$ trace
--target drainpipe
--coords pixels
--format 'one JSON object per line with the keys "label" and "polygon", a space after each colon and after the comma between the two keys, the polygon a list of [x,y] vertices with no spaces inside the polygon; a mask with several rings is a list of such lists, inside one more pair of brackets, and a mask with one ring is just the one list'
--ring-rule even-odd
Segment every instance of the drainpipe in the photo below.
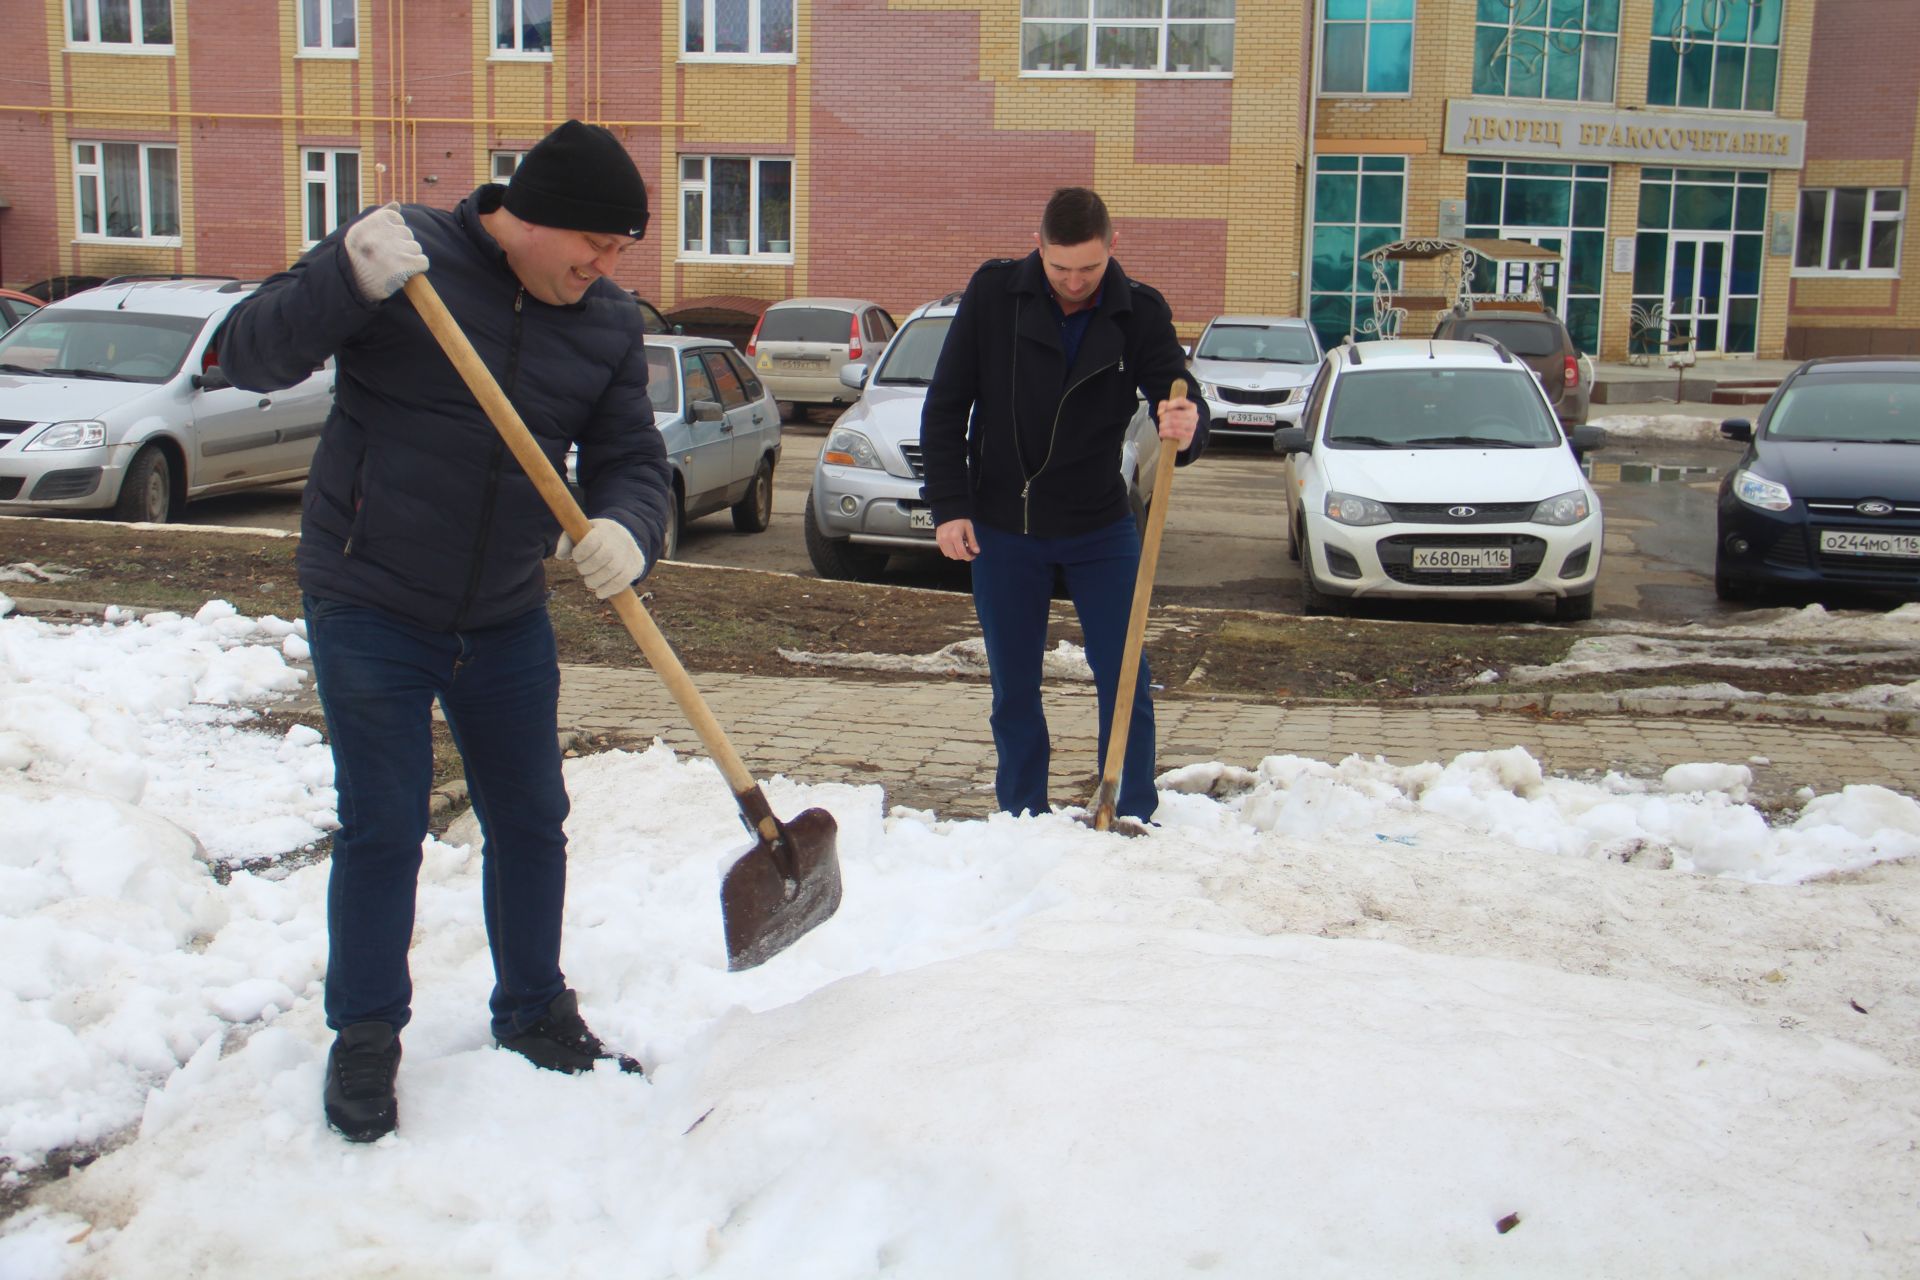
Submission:
{"label": "drainpipe", "polygon": [[1313,232],[1312,215],[1314,160],[1316,150],[1315,133],[1317,125],[1317,54],[1323,40],[1324,0],[1312,0],[1314,15],[1310,45],[1304,60],[1303,70],[1308,97],[1308,111],[1305,135],[1305,153],[1302,161],[1300,286],[1299,297],[1299,315],[1310,322],[1311,281]]}

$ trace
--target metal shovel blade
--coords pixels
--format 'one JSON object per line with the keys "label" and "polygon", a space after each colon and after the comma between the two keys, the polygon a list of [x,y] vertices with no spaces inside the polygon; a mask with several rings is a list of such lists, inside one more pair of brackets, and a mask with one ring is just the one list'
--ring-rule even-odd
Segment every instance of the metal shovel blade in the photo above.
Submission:
{"label": "metal shovel blade", "polygon": [[735,862],[724,878],[721,899],[730,971],[742,971],[759,965],[832,916],[842,900],[842,882],[837,853],[837,825],[830,812],[813,807],[778,825],[778,840],[761,839]]}

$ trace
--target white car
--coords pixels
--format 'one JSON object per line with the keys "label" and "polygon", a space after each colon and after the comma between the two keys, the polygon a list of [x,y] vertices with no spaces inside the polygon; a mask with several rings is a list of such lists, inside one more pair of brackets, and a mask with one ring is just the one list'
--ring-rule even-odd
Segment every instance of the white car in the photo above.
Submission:
{"label": "white car", "polygon": [[1580,455],[1605,443],[1601,429],[1581,426],[1568,439],[1530,368],[1496,342],[1431,341],[1349,342],[1325,358],[1306,398],[1304,425],[1275,432],[1274,449],[1288,456],[1290,553],[1303,564],[1303,597],[1308,612],[1338,612],[1356,599],[1454,600],[1549,600],[1557,621],[1591,618],[1602,549],[1601,505],[1579,466]]}
{"label": "white car", "polygon": [[1305,320],[1295,317],[1223,314],[1210,322],[1193,349],[1192,368],[1208,407],[1210,436],[1250,436],[1265,440],[1278,428],[1299,424],[1305,393],[1324,354],[1315,331]]}
{"label": "white car", "polygon": [[[930,506],[922,496],[924,474],[920,444],[921,418],[927,391],[962,294],[955,292],[914,309],[873,364],[849,362],[839,372],[843,385],[859,397],[831,430],[817,462],[805,512],[805,538],[811,564],[823,578],[866,581],[878,580],[891,553],[938,553]],[[1120,467],[1137,520],[1143,515],[1148,496],[1138,490],[1143,474],[1150,485],[1159,437],[1143,403],[1130,424],[1122,447]]]}
{"label": "white car", "polygon": [[214,340],[227,313],[258,284],[219,278],[129,278],[107,282],[43,307],[0,336],[0,514],[109,513],[120,520],[160,522],[176,519],[190,499],[301,480],[306,476],[333,399],[332,361],[293,387],[265,394],[234,388],[221,372]]}

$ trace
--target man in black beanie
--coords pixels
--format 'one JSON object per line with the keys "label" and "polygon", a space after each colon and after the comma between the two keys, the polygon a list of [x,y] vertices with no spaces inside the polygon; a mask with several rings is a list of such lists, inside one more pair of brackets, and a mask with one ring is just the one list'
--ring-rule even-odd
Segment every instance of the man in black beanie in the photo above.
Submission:
{"label": "man in black beanie", "polygon": [[483,835],[482,904],[494,970],[490,1026],[496,1043],[544,1068],[581,1073],[604,1061],[637,1072],[638,1062],[607,1050],[585,1023],[559,966],[568,805],[557,744],[558,665],[542,563],[555,548],[556,522],[412,307],[395,293],[431,263],[434,285],[556,468],[574,445],[591,531],[576,547],[562,535],[558,549],[603,600],[641,577],[662,549],[672,492],[662,437],[652,423],[641,315],[631,295],[607,278],[647,226],[647,189],[632,159],[609,130],[569,120],[528,152],[509,186],[483,185],[451,210],[390,203],[337,230],[233,310],[218,341],[222,368],[237,386],[263,392],[294,385],[329,357],[336,359],[336,400],[311,467],[296,557],[315,674],[333,753],[339,822],[331,853],[326,1020],[337,1036],[326,1060],[326,1120],[351,1141],[373,1141],[397,1127],[395,1079],[412,996],[407,957],[433,777],[432,711],[437,700],[458,747]]}

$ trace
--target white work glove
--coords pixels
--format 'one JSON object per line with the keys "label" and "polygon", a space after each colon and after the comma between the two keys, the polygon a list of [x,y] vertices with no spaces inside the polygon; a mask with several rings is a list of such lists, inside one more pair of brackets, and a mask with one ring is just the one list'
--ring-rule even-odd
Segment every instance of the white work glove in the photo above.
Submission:
{"label": "white work glove", "polygon": [[598,597],[604,600],[627,588],[646,571],[646,557],[630,532],[616,520],[603,517],[590,519],[590,530],[577,546],[568,534],[562,533],[556,552],[556,558],[572,561],[588,588]]}
{"label": "white work glove", "polygon": [[410,277],[428,269],[428,260],[400,213],[398,202],[388,204],[352,225],[344,236],[344,246],[358,291],[371,303],[380,303],[401,289]]}

